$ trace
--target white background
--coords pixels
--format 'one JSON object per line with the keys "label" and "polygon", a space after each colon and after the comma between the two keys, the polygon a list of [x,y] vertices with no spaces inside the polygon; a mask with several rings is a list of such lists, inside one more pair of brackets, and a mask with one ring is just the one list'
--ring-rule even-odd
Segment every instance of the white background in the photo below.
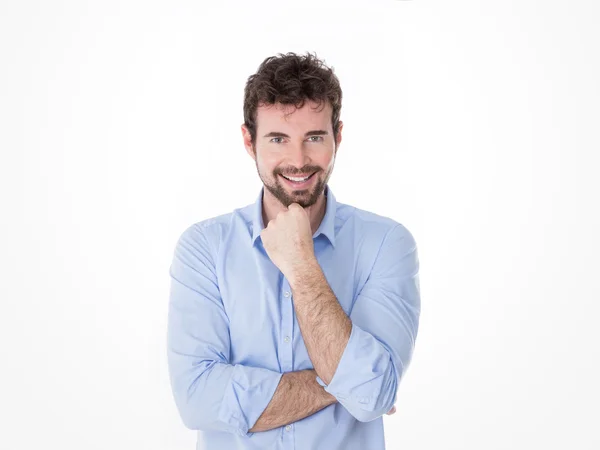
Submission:
{"label": "white background", "polygon": [[597,1],[423,1],[303,2],[302,7],[255,1],[221,2],[217,8],[200,2],[38,1],[0,1],[0,265],[0,449],[193,449],[196,435],[181,424],[171,396],[166,363],[166,326],[170,263],[176,239],[187,225],[253,202],[261,186],[253,161],[244,150],[240,130],[244,84],[263,59],[276,53],[313,51],[333,67],[342,83],[344,136],[330,184],[339,201],[394,218],[409,228],[418,242],[421,264],[422,318],[414,359],[398,393],[397,414],[385,417],[387,449],[600,449],[599,422],[599,198],[600,7]]}

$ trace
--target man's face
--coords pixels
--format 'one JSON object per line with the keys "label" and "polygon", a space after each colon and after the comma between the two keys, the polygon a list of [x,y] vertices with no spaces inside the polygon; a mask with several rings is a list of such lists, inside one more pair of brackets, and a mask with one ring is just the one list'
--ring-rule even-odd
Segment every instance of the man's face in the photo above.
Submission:
{"label": "man's face", "polygon": [[[295,106],[278,104],[257,107],[257,122],[256,145],[252,147],[249,134],[243,125],[244,140],[247,150],[255,161],[258,173],[266,189],[286,207],[293,203],[297,203],[305,208],[315,204],[325,187],[333,170],[336,150],[331,120],[331,107],[329,103],[317,109],[318,103],[306,101],[302,108],[296,110]],[[285,179],[282,175],[298,178],[302,178],[311,175],[307,181],[298,183]],[[342,123],[340,122],[338,137],[338,146],[341,139]]]}

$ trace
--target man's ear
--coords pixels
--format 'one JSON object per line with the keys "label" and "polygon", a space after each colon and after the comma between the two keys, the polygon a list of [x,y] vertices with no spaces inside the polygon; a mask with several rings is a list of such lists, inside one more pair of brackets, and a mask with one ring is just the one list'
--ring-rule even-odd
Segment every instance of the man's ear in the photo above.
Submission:
{"label": "man's ear", "polygon": [[252,145],[252,140],[250,132],[245,124],[241,124],[241,129],[243,137],[243,142],[247,152],[254,161],[256,157],[254,149]]}
{"label": "man's ear", "polygon": [[342,140],[342,133],[343,123],[344,122],[340,121],[338,123],[338,131],[336,137],[337,144],[336,145],[336,152],[338,147]]}

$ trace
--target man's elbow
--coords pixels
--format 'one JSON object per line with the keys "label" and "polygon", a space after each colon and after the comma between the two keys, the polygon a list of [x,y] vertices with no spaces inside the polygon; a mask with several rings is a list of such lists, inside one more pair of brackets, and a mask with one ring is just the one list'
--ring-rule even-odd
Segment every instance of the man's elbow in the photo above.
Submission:
{"label": "man's elbow", "polygon": [[203,414],[202,408],[195,407],[189,399],[185,398],[181,398],[176,403],[180,418],[184,426],[188,429],[198,431],[196,430],[208,431],[210,428],[209,418]]}
{"label": "man's elbow", "polygon": [[380,385],[375,388],[378,394],[369,396],[355,396],[351,401],[341,400],[340,401],[354,418],[361,422],[369,422],[380,417],[392,409],[396,400],[396,396],[399,382],[398,377],[394,369],[391,363],[385,375],[379,378]]}
{"label": "man's elbow", "polygon": [[185,414],[180,414],[182,421],[183,425],[187,428],[191,430],[198,431],[198,430],[207,431],[207,428],[203,422],[198,420],[196,416]]}
{"label": "man's elbow", "polygon": [[207,373],[205,372],[191,380],[183,376],[176,378],[178,382],[175,389],[173,391],[175,403],[181,420],[184,426],[191,430],[195,430],[208,431],[214,428],[217,420],[216,415],[217,411],[214,407],[217,403],[217,399],[212,395],[210,390],[206,384],[206,379]]}
{"label": "man's elbow", "polygon": [[209,379],[214,380],[222,379],[227,376],[226,371],[231,369],[225,364],[221,364],[209,359],[196,363],[193,371],[186,367],[182,369],[172,365],[170,374],[172,387],[173,398],[182,423],[187,429],[206,431],[222,428],[218,417],[220,405],[222,400],[219,395],[220,387],[213,383],[209,383]]}
{"label": "man's elbow", "polygon": [[180,392],[175,397],[175,402],[181,421],[186,428],[196,431],[218,431],[230,433],[246,437],[248,430],[244,428],[243,421],[238,420],[234,417],[226,418],[222,416],[221,407],[222,399],[216,398],[207,386],[196,386],[196,389],[191,388],[186,392]]}
{"label": "man's elbow", "polygon": [[360,422],[369,422],[374,420],[382,416],[385,412],[377,410],[371,411],[366,410],[357,408],[350,412],[353,417]]}
{"label": "man's elbow", "polygon": [[370,403],[362,403],[359,401],[355,402],[351,405],[347,405],[346,408],[351,415],[357,420],[361,422],[370,422],[382,416],[386,413],[391,410],[394,405],[395,400],[395,396],[392,396],[391,399],[386,398],[381,400],[375,399]]}

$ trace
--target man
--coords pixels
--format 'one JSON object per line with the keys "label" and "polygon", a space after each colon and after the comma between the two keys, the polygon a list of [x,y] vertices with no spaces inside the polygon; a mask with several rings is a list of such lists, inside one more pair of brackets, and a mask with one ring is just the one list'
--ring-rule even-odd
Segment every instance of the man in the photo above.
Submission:
{"label": "man", "polygon": [[247,152],[254,160],[263,186],[255,203],[189,226],[178,239],[170,269],[171,283],[168,328],[168,359],[173,395],[184,425],[198,432],[198,449],[279,449],[384,450],[383,413],[393,413],[399,383],[409,364],[414,348],[420,314],[419,265],[414,237],[401,223],[336,201],[328,182],[342,135],[340,116],[342,94],[337,77],[316,55],[287,53],[266,59],[245,86],[243,138]]}

